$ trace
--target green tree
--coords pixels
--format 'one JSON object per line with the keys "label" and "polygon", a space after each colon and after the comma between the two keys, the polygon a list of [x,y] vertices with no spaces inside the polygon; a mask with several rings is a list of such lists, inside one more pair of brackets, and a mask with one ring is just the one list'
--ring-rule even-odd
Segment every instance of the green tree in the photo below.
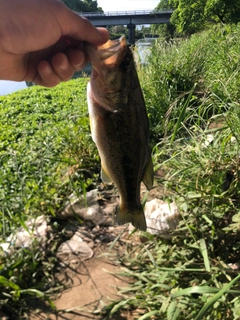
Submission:
{"label": "green tree", "polygon": [[177,31],[182,34],[185,34],[189,35],[204,29],[204,23],[205,19],[204,14],[204,10],[207,0],[202,0],[198,1],[194,0],[169,0],[172,5],[173,5],[175,9],[173,13],[171,18],[171,22],[175,26]]}
{"label": "green tree", "polygon": [[123,35],[128,36],[128,30],[126,26],[120,25],[116,25],[118,26],[110,26],[109,25],[108,30],[110,34],[110,38],[112,39],[116,39],[119,38]]}
{"label": "green tree", "polygon": [[[176,32],[176,28],[171,22],[167,24],[155,24],[151,25],[151,32],[154,33],[158,34],[159,36],[164,38],[167,40],[173,38]],[[169,10],[173,10],[173,4],[172,6],[169,2],[169,0],[161,0],[157,6],[154,10],[155,11]]]}
{"label": "green tree", "polygon": [[102,8],[97,6],[99,5],[98,4],[96,0],[62,0],[69,8],[77,12],[103,12]]}
{"label": "green tree", "polygon": [[188,35],[202,30],[207,27],[211,23],[236,23],[240,21],[240,0],[197,0],[169,0],[170,5],[172,5],[175,9],[172,15],[171,19],[171,23],[174,24],[178,32],[184,34]]}
{"label": "green tree", "polygon": [[225,0],[216,0],[218,1],[210,0],[206,1],[205,12],[206,17],[209,17],[214,19],[218,22],[227,23],[238,23],[240,20],[240,1],[238,0],[231,0],[233,1]]}

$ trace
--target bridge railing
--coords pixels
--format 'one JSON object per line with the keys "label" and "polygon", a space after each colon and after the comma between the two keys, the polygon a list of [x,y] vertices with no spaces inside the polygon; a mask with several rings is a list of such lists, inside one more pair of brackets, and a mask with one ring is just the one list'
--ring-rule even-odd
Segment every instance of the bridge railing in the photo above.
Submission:
{"label": "bridge railing", "polygon": [[147,10],[138,10],[134,11],[118,11],[102,12],[104,13],[98,12],[78,12],[78,14],[86,17],[100,16],[114,16],[131,15],[142,15],[146,14],[147,15],[152,14],[167,13],[171,13],[174,11],[170,10],[163,10],[159,11]]}

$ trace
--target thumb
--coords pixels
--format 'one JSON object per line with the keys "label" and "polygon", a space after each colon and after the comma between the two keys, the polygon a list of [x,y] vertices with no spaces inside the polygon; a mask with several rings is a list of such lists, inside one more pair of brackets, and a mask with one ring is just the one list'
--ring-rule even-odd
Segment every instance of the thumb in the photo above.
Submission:
{"label": "thumb", "polygon": [[62,32],[62,36],[68,36],[74,39],[91,43],[95,45],[100,45],[106,42],[109,38],[109,34],[106,28],[96,28],[90,21],[74,12],[62,3],[58,12],[57,19]]}

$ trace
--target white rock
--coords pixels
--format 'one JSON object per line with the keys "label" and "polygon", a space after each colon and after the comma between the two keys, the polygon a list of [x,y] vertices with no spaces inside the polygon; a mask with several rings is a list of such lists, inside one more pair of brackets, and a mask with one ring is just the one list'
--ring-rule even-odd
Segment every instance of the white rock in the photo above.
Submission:
{"label": "white rock", "polygon": [[70,204],[73,205],[77,202],[80,207],[84,208],[88,206],[92,206],[97,204],[98,202],[98,189],[94,189],[84,194],[86,195],[77,195],[74,193],[72,193],[69,197],[69,201],[65,203],[66,207]]}
{"label": "white rock", "polygon": [[98,189],[94,189],[86,193],[86,199],[88,206],[92,206],[98,203]]}
{"label": "white rock", "polygon": [[65,208],[61,211],[60,215],[63,217],[67,218],[76,215],[85,220],[89,220],[91,221],[96,225],[98,225],[104,221],[104,216],[98,203],[98,194],[97,189],[95,189],[88,192],[86,194],[86,202],[82,197],[80,198],[76,198],[78,197],[72,195],[70,198],[70,203],[67,204]]}
{"label": "white rock", "polygon": [[204,136],[201,144],[201,147],[205,148],[209,146],[213,141],[214,139],[214,135],[212,134],[206,134],[208,135]]}
{"label": "white rock", "polygon": [[88,246],[86,242],[83,242],[82,238],[76,233],[71,239],[66,241],[59,246],[57,253],[57,257],[63,261],[67,260],[69,261],[76,260],[76,256],[78,256],[81,260],[85,260],[89,259],[93,256],[93,252],[91,248]]}
{"label": "white rock", "polygon": [[233,136],[232,135],[230,139],[231,143],[236,143],[237,141],[237,139]]}
{"label": "white rock", "polygon": [[1,243],[0,246],[4,252],[4,253],[11,254],[13,253],[14,249],[13,245],[12,247],[10,243],[8,243],[4,242],[6,243]]}
{"label": "white rock", "polygon": [[26,229],[22,227],[17,229],[17,231],[9,236],[6,240],[6,242],[1,244],[0,245],[4,252],[8,254],[12,254],[15,248],[19,248],[21,247],[25,248],[29,248],[32,246],[33,242],[37,240],[42,247],[44,246],[46,242],[47,230],[47,221],[44,215],[43,215],[34,219],[34,218],[29,220],[25,223],[26,225]]}
{"label": "white rock", "polygon": [[179,219],[179,212],[177,207],[175,203],[169,203],[158,199],[154,199],[146,203],[145,208],[145,214],[147,226],[147,231],[152,234],[158,234],[164,237],[169,237],[171,236],[169,232],[176,229]]}
{"label": "white rock", "polygon": [[174,202],[170,203],[158,199],[154,199],[148,202],[147,202],[144,209],[145,213],[147,227],[147,231],[152,234],[158,234],[162,236],[167,238],[171,236],[169,231],[175,230],[180,219],[178,208]]}

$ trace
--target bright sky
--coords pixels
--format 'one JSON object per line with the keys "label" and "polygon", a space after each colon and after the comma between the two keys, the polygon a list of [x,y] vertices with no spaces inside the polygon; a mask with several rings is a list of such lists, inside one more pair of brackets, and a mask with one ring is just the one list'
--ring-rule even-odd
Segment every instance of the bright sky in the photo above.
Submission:
{"label": "bright sky", "polygon": [[0,96],[3,95],[13,92],[17,90],[22,89],[27,87],[25,83],[26,82],[22,82],[8,81],[0,80]]}
{"label": "bright sky", "polygon": [[160,1],[161,0],[97,0],[99,8],[100,7],[102,7],[103,11],[128,11],[135,10],[133,11],[142,10],[152,10],[157,6]]}

